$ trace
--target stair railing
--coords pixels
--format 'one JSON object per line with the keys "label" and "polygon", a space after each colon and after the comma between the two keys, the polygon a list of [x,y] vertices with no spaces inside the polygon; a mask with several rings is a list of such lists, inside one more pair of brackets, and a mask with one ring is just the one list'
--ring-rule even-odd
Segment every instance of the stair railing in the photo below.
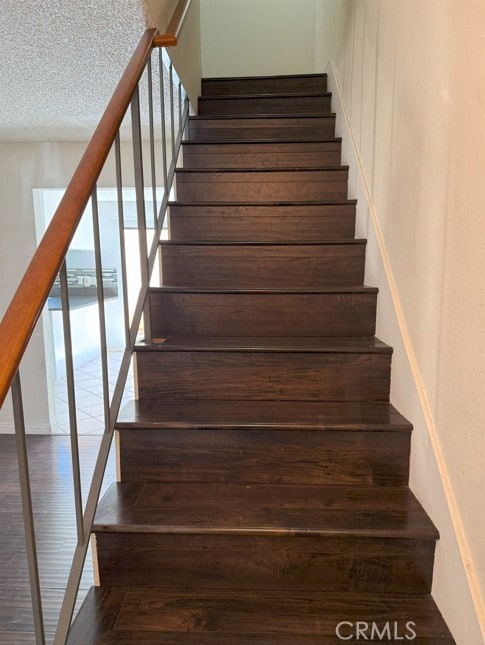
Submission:
{"label": "stair railing", "polygon": [[[77,542],[53,643],[60,645],[67,641],[116,422],[135,344],[143,316],[145,339],[151,340],[147,303],[150,278],[154,267],[183,134],[188,121],[189,100],[165,48],[176,46],[191,0],[180,0],[164,35],[151,28],[144,33],[90,141],[85,152],[0,324],[0,337],[3,349],[0,365],[0,406],[11,389],[27,555],[36,640],[40,645],[46,642],[36,544],[20,371],[21,362],[56,279],[60,285],[64,342],[77,538]],[[99,319],[104,417],[104,431],[84,509],[81,482],[72,334],[66,257],[75,233],[89,204],[91,208],[94,243],[96,297]],[[109,155],[115,152],[116,184],[125,345],[114,391],[110,392],[104,284],[97,183]],[[130,117],[134,180],[140,261],[141,284],[131,321],[128,308],[127,267],[124,234],[124,198],[121,155],[123,136],[122,123]],[[158,67],[159,83],[159,101],[161,141],[155,138],[154,107],[153,58]],[[146,193],[151,189],[145,185],[144,170],[147,164],[150,168],[153,209],[153,224],[146,208]],[[163,194],[157,203],[156,169],[157,159],[163,164]],[[144,164],[143,137],[147,129],[150,163]],[[148,107],[142,115],[140,94],[147,89]],[[142,120],[144,116],[149,126],[143,130]],[[146,70],[146,85],[141,84]]]}

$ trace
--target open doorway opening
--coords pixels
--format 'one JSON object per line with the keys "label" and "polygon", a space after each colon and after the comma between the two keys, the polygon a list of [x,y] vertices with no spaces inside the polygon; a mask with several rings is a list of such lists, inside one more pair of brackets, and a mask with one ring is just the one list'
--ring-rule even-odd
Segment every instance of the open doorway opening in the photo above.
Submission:
{"label": "open doorway opening", "polygon": [[[96,280],[91,208],[88,204],[66,258],[75,374],[76,408],[79,434],[101,434],[104,430],[104,415],[98,305],[96,297]],[[100,225],[108,353],[109,391],[113,392],[125,345],[120,243],[116,189],[98,189],[98,205]],[[54,434],[69,432],[69,424],[64,341],[60,300],[60,286],[55,283],[43,315],[44,340],[49,398],[49,412],[51,427]],[[124,228],[123,232],[126,254],[127,280],[127,296],[130,321],[135,307],[140,287],[140,265],[135,192],[134,188],[123,188]],[[63,189],[35,189],[34,194],[37,240],[43,235],[64,193]],[[125,399],[135,397],[133,371],[131,368],[125,391]],[[146,206],[149,213],[151,189],[146,193]],[[158,280],[158,267],[154,267],[154,279]],[[168,237],[165,229],[162,237]],[[153,236],[153,229],[147,233]]]}

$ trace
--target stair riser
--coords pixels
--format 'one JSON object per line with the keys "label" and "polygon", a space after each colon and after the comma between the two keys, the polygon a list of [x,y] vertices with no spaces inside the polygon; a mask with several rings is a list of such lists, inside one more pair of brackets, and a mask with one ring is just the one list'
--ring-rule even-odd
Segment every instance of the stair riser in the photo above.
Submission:
{"label": "stair riser", "polygon": [[341,161],[341,145],[339,141],[334,143],[308,144],[298,143],[290,144],[213,144],[209,145],[199,144],[192,144],[183,146],[183,168],[263,168],[288,167],[297,168],[327,166],[339,166]]}
{"label": "stair riser", "polygon": [[277,241],[281,242],[322,241],[328,239],[353,238],[355,233],[355,205],[298,206],[213,206],[171,205],[170,210],[170,238],[175,241],[193,240],[208,241]]}
{"label": "stair riser", "polygon": [[223,352],[174,352],[142,351],[136,353],[139,398],[162,398],[168,400],[181,400],[188,399],[326,401],[388,401],[390,377],[390,354],[338,354]]}
{"label": "stair riser", "polygon": [[299,172],[287,173],[287,177],[259,176],[255,173],[240,174],[236,177],[232,174],[222,178],[219,174],[213,177],[210,173],[198,174],[177,173],[177,198],[181,201],[200,201],[217,202],[250,201],[254,202],[299,200],[306,201],[341,199],[346,199],[348,189],[346,171],[336,171],[328,173],[315,172],[315,178],[301,177]]}
{"label": "stair riser", "polygon": [[262,484],[358,485],[399,486],[408,484],[410,432],[338,431],[232,429],[129,429],[119,431],[119,451],[121,482],[151,481],[156,482],[212,482]]}
{"label": "stair riser", "polygon": [[431,581],[435,541],[412,539],[341,537],[230,535],[164,534],[119,534],[98,532],[96,536],[100,581],[101,585],[125,586],[134,585],[181,589],[206,589],[301,590],[374,593],[402,593],[404,589],[407,594],[429,593]]}
{"label": "stair riser", "polygon": [[150,304],[152,332],[154,337],[193,335],[200,336],[260,336],[263,328],[266,336],[372,336],[375,331],[376,293],[350,294],[230,294],[210,294],[168,293],[150,291]]}
{"label": "stair riser", "polygon": [[307,118],[255,119],[201,119],[189,121],[189,139],[193,141],[226,140],[246,141],[251,140],[291,139],[299,139],[314,141],[318,139],[333,138],[335,134],[335,117],[330,117]]}
{"label": "stair riser", "polygon": [[325,92],[327,89],[327,79],[326,75],[311,75],[300,77],[296,76],[292,77],[252,78],[235,78],[227,79],[219,78],[209,79],[202,79],[202,95],[206,96],[211,95],[217,95],[222,96],[226,95],[247,94],[272,93],[272,94],[285,93]]}
{"label": "stair riser", "polygon": [[161,283],[167,285],[193,287],[284,287],[353,286],[363,284],[365,255],[365,244],[336,244],[315,246],[309,245],[299,246],[248,246],[162,245],[161,250]]}
{"label": "stair riser", "polygon": [[254,96],[246,97],[228,98],[200,97],[198,103],[198,114],[202,116],[209,115],[233,115],[292,114],[329,114],[331,110],[331,95],[327,94],[320,96],[297,96],[291,97],[285,96],[279,97],[271,96],[259,97]]}

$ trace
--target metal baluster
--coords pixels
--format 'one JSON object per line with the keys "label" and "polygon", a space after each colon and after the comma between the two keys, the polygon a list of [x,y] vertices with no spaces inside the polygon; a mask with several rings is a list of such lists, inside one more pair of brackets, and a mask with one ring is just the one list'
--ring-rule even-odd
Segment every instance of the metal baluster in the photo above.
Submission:
{"label": "metal baluster", "polygon": [[73,359],[68,286],[66,261],[64,260],[59,273],[61,292],[62,315],[64,338],[66,373],[69,416],[71,455],[73,474],[74,495],[78,541],[78,546],[84,542],[83,511],[83,506],[81,484],[80,464],[77,421],[74,372]]}
{"label": "metal baluster", "polygon": [[11,385],[17,452],[21,494],[26,548],[30,582],[34,624],[36,640],[37,645],[45,645],[45,638],[42,605],[37,557],[34,521],[33,517],[27,447],[26,443],[24,415],[20,376],[18,370]]}
{"label": "metal baluster", "polygon": [[[139,93],[138,86],[133,95],[131,103],[131,111],[134,169],[138,228],[139,238],[140,266],[141,275],[142,291],[149,286],[149,275],[146,227],[144,193],[144,186],[143,167],[140,110]],[[150,319],[148,305],[148,299],[146,299],[144,307],[144,320],[145,342],[151,342],[151,336]]]}
{"label": "metal baluster", "polygon": [[152,186],[153,213],[154,219],[154,228],[157,229],[157,218],[156,183],[155,153],[154,134],[153,103],[152,65],[151,58],[151,54],[147,63],[148,85],[149,113],[149,125],[150,147],[151,176]]}
{"label": "metal baluster", "polygon": [[189,98],[186,93],[185,97],[184,108],[184,132],[187,131],[187,137],[188,135],[189,116],[190,114],[190,103]]}
{"label": "metal baluster", "polygon": [[174,110],[174,96],[173,69],[173,65],[171,62],[169,68],[170,90],[170,99],[171,121],[171,130],[172,152],[172,165],[175,165],[176,161],[175,150],[175,126],[174,121],[175,117]]}
{"label": "metal baluster", "polygon": [[167,162],[166,137],[165,108],[165,83],[164,78],[163,55],[163,49],[160,47],[159,56],[160,91],[161,115],[162,143],[163,174],[164,180],[164,197],[168,190],[167,181],[168,177]]}
{"label": "metal baluster", "polygon": [[104,290],[102,270],[101,243],[100,234],[99,215],[97,195],[97,189],[95,185],[91,196],[95,255],[96,284],[98,308],[100,331],[100,348],[102,371],[103,396],[105,427],[105,432],[108,432],[110,427],[110,400],[107,351],[106,322],[104,302]]}
{"label": "metal baluster", "polygon": [[125,335],[125,346],[128,347],[130,343],[130,329],[127,276],[124,219],[124,209],[123,205],[121,155],[120,136],[118,131],[115,142],[116,183],[117,193],[118,219],[120,250],[121,270],[123,301],[124,327]]}
{"label": "metal baluster", "polygon": [[179,111],[178,118],[178,128],[180,133],[182,130],[182,85],[180,80],[179,79],[178,88],[178,109],[179,107],[178,113]]}

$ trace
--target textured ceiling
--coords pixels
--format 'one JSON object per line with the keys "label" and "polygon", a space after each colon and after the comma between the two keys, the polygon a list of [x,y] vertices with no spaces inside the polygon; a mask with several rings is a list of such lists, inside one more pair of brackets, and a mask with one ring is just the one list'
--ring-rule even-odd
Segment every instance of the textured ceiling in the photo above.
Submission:
{"label": "textured ceiling", "polygon": [[0,0],[0,23],[2,31],[0,41],[0,141],[14,141],[86,140],[95,127],[142,34],[150,22],[143,0]]}

